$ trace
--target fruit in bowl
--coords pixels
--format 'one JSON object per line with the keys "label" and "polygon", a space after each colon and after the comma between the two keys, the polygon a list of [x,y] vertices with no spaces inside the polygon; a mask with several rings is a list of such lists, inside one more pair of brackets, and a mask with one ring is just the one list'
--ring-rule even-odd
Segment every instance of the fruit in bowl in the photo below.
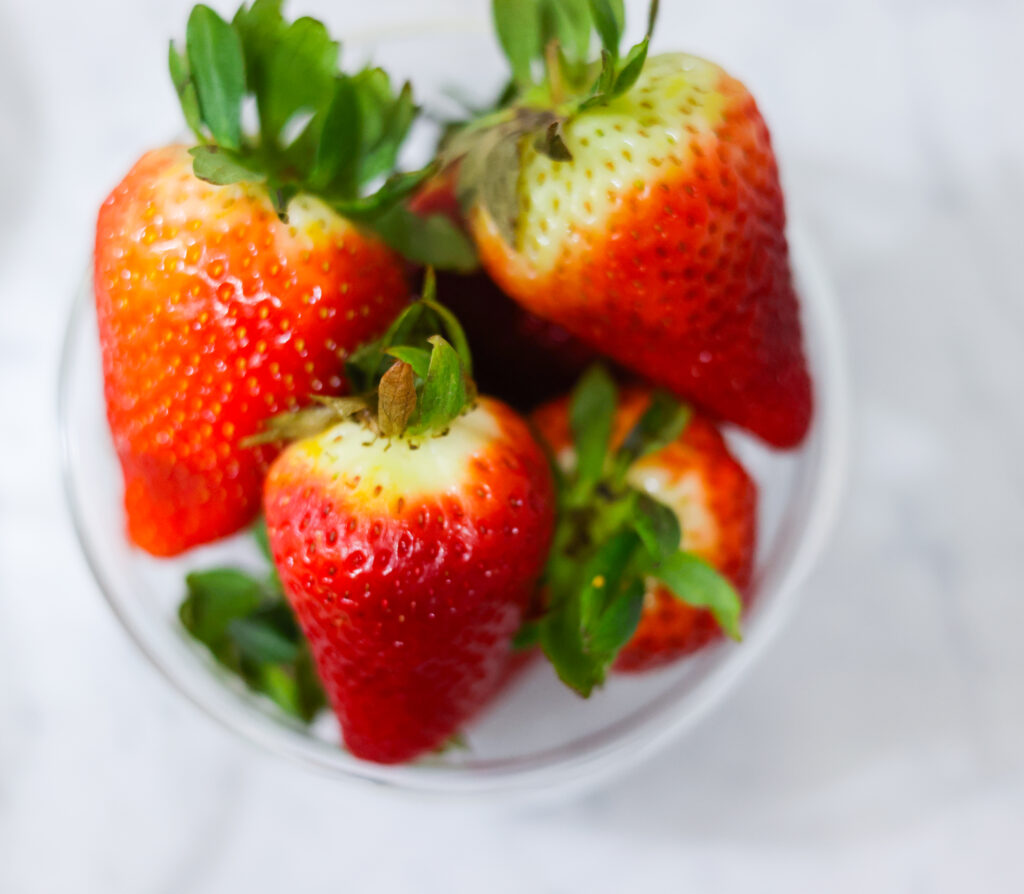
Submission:
{"label": "fruit in bowl", "polygon": [[[172,76],[197,145],[159,150],[144,157],[102,208],[97,235],[95,293],[109,422],[124,477],[128,537],[154,556],[173,556],[247,527],[263,506],[273,569],[262,575],[226,568],[191,572],[180,620],[225,668],[305,722],[329,703],[353,755],[389,764],[429,755],[495,699],[522,654],[541,653],[572,691],[589,697],[614,673],[679,663],[727,634],[736,639],[751,598],[757,488],[715,426],[725,419],[780,447],[797,445],[810,425],[810,385],[787,256],[781,195],[764,125],[744,90],[713,66],[681,56],[646,58],[647,39],[620,57],[621,15],[615,3],[593,2],[583,18],[509,17],[509,4],[496,1],[493,13],[515,77],[499,104],[452,129],[424,169],[397,171],[398,151],[415,111],[409,88],[394,91],[382,70],[339,71],[337,46],[318,22],[285,20],[277,1],[240,8],[230,24],[203,6],[191,15],[184,49],[171,51]],[[615,361],[629,383],[620,390],[601,366],[590,366],[567,395],[536,411],[531,426],[515,410],[477,392],[473,356],[494,359],[487,309],[493,303],[497,325],[516,334],[493,381],[496,395],[524,408],[567,388],[563,380],[525,398],[515,393],[516,365],[539,357],[576,377],[594,358]],[[468,273],[478,252],[489,278],[463,280],[462,327],[429,272],[421,299],[412,297],[411,272],[423,265]],[[618,137],[632,127],[647,144],[638,168]],[[422,198],[437,180],[450,184],[441,203]],[[258,112],[258,126],[242,126],[247,97]],[[600,61],[588,58],[595,35],[604,47]]]}

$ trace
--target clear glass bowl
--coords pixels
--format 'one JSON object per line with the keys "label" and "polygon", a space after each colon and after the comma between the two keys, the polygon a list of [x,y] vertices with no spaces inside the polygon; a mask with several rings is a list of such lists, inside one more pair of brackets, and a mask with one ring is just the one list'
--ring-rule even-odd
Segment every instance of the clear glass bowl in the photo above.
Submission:
{"label": "clear glass bowl", "polygon": [[[844,476],[848,429],[848,399],[844,352],[835,298],[824,271],[802,231],[790,225],[792,260],[802,301],[807,348],[816,390],[816,414],[812,432],[800,450],[778,454],[736,431],[727,435],[760,487],[760,539],[751,605],[742,644],[721,643],[664,670],[643,675],[615,676],[587,702],[568,692],[543,661],[534,661],[464,733],[469,747],[400,767],[364,763],[340,748],[334,718],[327,713],[309,730],[289,720],[270,701],[249,692],[183,632],[176,615],[186,571],[226,563],[260,566],[250,538],[241,535],[172,560],[156,560],[131,547],[124,536],[121,476],[105,420],[100,359],[89,275],[76,299],[67,330],[60,374],[59,417],[65,487],[78,538],[98,585],[130,635],[167,678],[205,712],[249,740],[310,767],[341,777],[355,777],[408,789],[443,793],[550,792],[588,785],[635,762],[682,733],[720,701],[779,628],[793,604],[797,588],[818,553],[836,510]],[[415,75],[418,92],[439,120],[455,111],[446,88],[471,70],[478,100],[494,94],[502,76],[497,59],[477,27],[415,27],[368,37],[348,52],[347,64],[371,58],[401,77]],[[433,143],[429,124],[417,131],[409,154],[414,162]]]}

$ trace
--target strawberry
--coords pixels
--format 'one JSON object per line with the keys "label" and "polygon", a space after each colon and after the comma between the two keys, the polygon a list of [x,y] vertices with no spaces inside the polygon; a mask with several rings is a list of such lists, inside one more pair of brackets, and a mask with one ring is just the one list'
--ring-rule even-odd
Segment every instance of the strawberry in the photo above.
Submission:
{"label": "strawberry", "polygon": [[[553,0],[554,13],[535,22],[515,0],[494,0],[499,35],[511,61],[517,87],[512,104],[473,122],[451,142],[446,157],[462,158],[460,187],[481,261],[500,288],[534,314],[558,324],[624,366],[779,447],[795,446],[806,436],[812,413],[812,391],[803,353],[798,304],[789,269],[783,196],[768,131],[752,96],[741,83],[711,62],[681,52],[646,58],[649,35],[620,60],[621,6],[607,0],[592,0],[590,16],[568,16],[579,4]],[[600,74],[585,60],[592,23],[605,45]],[[547,74],[542,82],[534,78],[542,50]]]}
{"label": "strawberry", "polygon": [[[555,514],[550,466],[524,420],[506,405],[487,397],[474,398],[464,337],[456,328],[452,339],[459,351],[437,336],[418,347],[394,346],[400,334],[406,340],[413,324],[405,314],[374,347],[352,361],[369,374],[382,367],[385,349],[400,359],[384,373],[368,402],[343,398],[304,414],[355,414],[328,420],[326,430],[290,444],[271,466],[265,485],[265,510],[270,544],[283,587],[311,647],[322,682],[351,753],[382,764],[406,761],[442,744],[494,694],[507,677],[513,637],[530,602],[548,551]],[[428,299],[413,306],[412,312],[451,315]],[[272,425],[267,437],[277,437],[283,430]]]}
{"label": "strawberry", "polygon": [[[529,312],[502,292],[488,275],[477,268],[438,272],[438,290],[447,306],[456,314],[475,350],[475,380],[483,390],[505,400],[518,409],[527,410],[566,391],[597,357],[591,348],[558,326]],[[426,182],[408,203],[411,212],[425,217],[442,216],[462,230],[465,224],[456,195],[457,166],[451,166]]]}
{"label": "strawberry", "polygon": [[632,387],[620,395],[611,377],[599,366],[585,373],[569,399],[556,400],[535,412],[533,421],[561,470],[558,521],[541,584],[544,601],[540,617],[525,624],[516,638],[519,646],[539,643],[562,680],[585,697],[602,684],[611,667],[642,671],[689,653],[721,632],[738,639],[742,600],[736,588],[748,583],[753,552],[755,486],[728,453],[715,427],[665,392]]}
{"label": "strawberry", "polygon": [[[344,389],[343,360],[358,345],[383,331],[408,300],[402,262],[386,241],[400,245],[410,237],[407,222],[394,205],[423,179],[423,173],[393,177],[373,196],[363,196],[363,185],[390,171],[414,111],[408,86],[395,96],[383,71],[370,68],[348,77],[337,70],[338,46],[316,20],[284,21],[277,0],[260,0],[227,23],[205,6],[196,6],[189,19],[185,51],[171,49],[170,68],[185,116],[199,143],[195,147],[171,146],[146,153],[100,207],[96,232],[94,288],[102,353],[108,419],[124,475],[128,534],[135,545],[164,557],[236,531],[259,513],[261,481],[274,450],[268,445],[250,449],[240,445],[266,417],[308,401],[307,396]],[[241,107],[252,96],[259,116],[259,136],[242,130]],[[289,125],[303,111],[312,113],[298,137],[288,136]]]}
{"label": "strawberry", "polygon": [[155,555],[169,555],[238,530],[258,514],[263,473],[272,454],[269,445],[247,450],[239,445],[268,416],[307,401],[307,394],[341,389],[344,356],[362,342],[380,333],[405,303],[407,291],[400,267],[390,250],[312,197],[298,196],[289,201],[289,224],[278,219],[264,188],[240,184],[214,187],[196,178],[186,148],[175,146],[147,153],[105,202],[99,214],[95,258],[95,287],[109,422],[124,474],[128,531],[133,542]]}
{"label": "strawberry", "polygon": [[[720,432],[709,419],[694,414],[676,439],[632,463],[624,480],[673,510],[682,532],[680,548],[716,568],[743,594],[750,582],[755,548],[757,491],[754,482],[730,452]],[[719,636],[722,630],[710,610],[680,601],[669,588],[652,578],[647,581],[638,628],[617,656],[613,668],[624,671],[641,671],[663,665],[693,652]],[[539,433],[556,457],[571,468],[572,446],[568,399],[560,399],[537,409],[531,417]],[[611,446],[617,449],[651,404],[651,392],[633,387],[621,393],[612,426]]]}

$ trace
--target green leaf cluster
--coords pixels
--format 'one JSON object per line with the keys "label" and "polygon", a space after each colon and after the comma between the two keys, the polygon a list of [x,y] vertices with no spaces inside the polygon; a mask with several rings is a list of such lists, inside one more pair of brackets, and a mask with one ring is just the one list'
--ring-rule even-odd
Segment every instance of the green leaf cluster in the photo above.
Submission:
{"label": "green leaf cluster", "polygon": [[632,464],[679,438],[690,417],[690,409],[659,391],[619,446],[613,449],[612,430],[618,395],[615,383],[604,369],[595,365],[581,378],[571,398],[569,412],[575,458],[572,469],[559,472],[559,516],[549,559],[542,583],[548,603],[544,615],[521,630],[515,645],[525,648],[538,642],[564,682],[585,697],[604,681],[608,669],[638,627],[648,580],[658,580],[683,602],[709,609],[728,636],[739,638],[740,597],[730,583],[708,563],[680,549],[682,533],[676,512],[643,491],[630,486],[625,479]]}
{"label": "green leaf cluster", "polygon": [[204,646],[225,669],[240,678],[251,690],[266,695],[288,714],[303,722],[310,723],[326,702],[309,647],[285,598],[276,572],[271,564],[265,526],[261,522],[253,531],[269,566],[263,575],[254,575],[236,568],[216,568],[191,573],[186,576],[187,595],[179,606],[179,617],[186,631]]}
{"label": "green leaf cluster", "polygon": [[[620,47],[625,27],[625,12],[622,0],[492,0],[492,13],[499,41],[509,62],[515,88],[514,101],[554,108],[563,118],[626,93],[636,82],[645,63],[658,9],[658,0],[651,2],[647,32],[643,39],[620,57]],[[591,57],[595,36],[601,49],[598,62]]]}
{"label": "green leaf cluster", "polygon": [[307,16],[289,22],[282,13],[283,0],[256,0],[240,7],[229,24],[207,5],[196,5],[189,16],[184,47],[170,46],[169,69],[187,123],[199,142],[191,151],[195,175],[217,185],[246,181],[264,183],[279,215],[284,219],[290,199],[300,192],[315,194],[340,214],[370,227],[392,246],[414,260],[446,268],[469,269],[476,263],[472,248],[458,228],[439,215],[424,220],[409,212],[402,203],[434,170],[433,166],[410,172],[396,172],[398,155],[417,113],[409,83],[396,88],[384,70],[370,66],[350,75],[339,68],[340,47],[321,22]]}

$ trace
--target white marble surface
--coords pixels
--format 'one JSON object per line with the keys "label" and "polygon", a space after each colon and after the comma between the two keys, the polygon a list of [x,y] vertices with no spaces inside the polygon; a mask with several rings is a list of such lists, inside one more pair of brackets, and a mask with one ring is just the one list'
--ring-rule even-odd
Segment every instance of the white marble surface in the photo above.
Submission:
{"label": "white marble surface", "polygon": [[[662,41],[718,58],[754,85],[783,152],[791,198],[814,228],[843,299],[856,385],[855,460],[843,517],[790,625],[733,697],[693,734],[611,786],[570,805],[528,811],[410,800],[313,776],[254,751],[215,727],[172,692],[128,642],[93,586],[73,540],[60,493],[54,421],[55,372],[63,318],[85,262],[95,207],[138,153],[178,126],[163,67],[165,38],[183,27],[187,0],[97,0],[93,2],[0,0],[0,508],[0,890],[7,894],[236,892],[616,892],[621,890],[898,892],[1021,891],[1019,844],[1024,828],[1024,479],[1024,294],[1018,277],[1024,243],[1024,120],[1016,93],[1024,83],[1024,6],[1015,0],[719,0],[713,3],[663,2]],[[382,0],[375,4],[293,0],[292,11],[321,10],[336,24],[384,24],[425,8],[412,0]],[[433,0],[430,14],[482,16],[483,0]]]}

